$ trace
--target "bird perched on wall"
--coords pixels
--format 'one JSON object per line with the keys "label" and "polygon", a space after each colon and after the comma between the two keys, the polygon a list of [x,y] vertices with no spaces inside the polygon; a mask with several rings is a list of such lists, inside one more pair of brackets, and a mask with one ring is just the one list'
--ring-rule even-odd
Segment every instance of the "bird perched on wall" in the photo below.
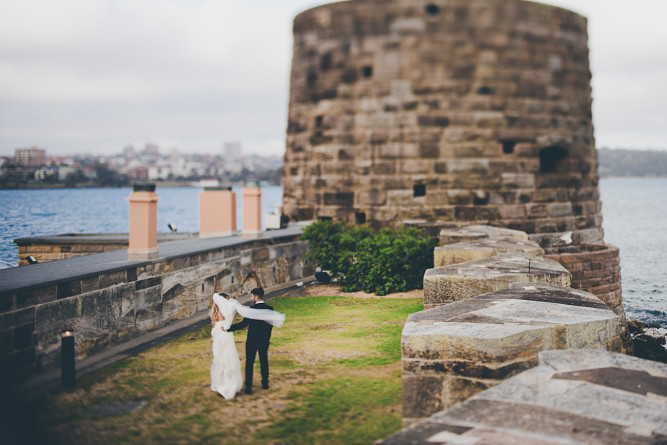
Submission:
{"label": "bird perched on wall", "polygon": [[316,280],[322,283],[326,284],[330,282],[331,281],[331,277],[329,273],[325,271],[322,271],[319,267],[316,269],[315,276]]}
{"label": "bird perched on wall", "polygon": [[574,232],[570,231],[565,233],[558,238],[557,245],[567,245],[572,244],[573,240],[572,239],[572,235],[573,233]]}

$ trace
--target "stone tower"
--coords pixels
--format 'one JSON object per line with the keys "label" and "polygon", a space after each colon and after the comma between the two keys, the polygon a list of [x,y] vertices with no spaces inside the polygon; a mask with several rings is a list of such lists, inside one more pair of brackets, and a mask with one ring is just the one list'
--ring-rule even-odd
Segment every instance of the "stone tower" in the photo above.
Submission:
{"label": "stone tower", "polygon": [[331,218],[382,226],[417,220],[432,222],[476,221],[525,231],[544,247],[552,246],[563,233],[571,231],[574,244],[601,243],[603,238],[598,187],[598,167],[591,113],[591,95],[586,18],[565,9],[520,0],[352,0],[317,7],[299,14],[294,21],[294,41],[286,151],[283,175],[284,213],[292,220]]}

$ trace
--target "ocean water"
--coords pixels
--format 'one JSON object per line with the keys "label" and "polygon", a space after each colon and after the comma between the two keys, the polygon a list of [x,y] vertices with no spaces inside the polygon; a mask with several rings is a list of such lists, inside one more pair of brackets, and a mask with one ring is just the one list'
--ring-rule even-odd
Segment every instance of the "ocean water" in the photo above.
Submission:
{"label": "ocean water", "polygon": [[[0,190],[0,261],[14,265],[18,264],[18,248],[12,241],[17,238],[72,233],[127,233],[129,229],[129,204],[127,200],[131,192],[131,188],[50,189],[40,190]],[[176,187],[174,188],[158,188],[158,216],[157,225],[159,233],[169,233],[168,224],[175,225],[180,233],[199,232],[199,195],[204,188],[190,187]],[[262,191],[262,219],[282,204],[282,188],[278,186],[263,186]],[[242,187],[233,187],[237,197],[237,228],[242,228]]]}
{"label": "ocean water", "polygon": [[[602,179],[600,183],[605,241],[620,248],[624,305],[628,316],[646,322],[652,322],[667,326],[667,266],[664,260],[667,249],[667,232],[664,228],[667,220],[667,178]],[[16,265],[18,260],[18,249],[13,242],[14,238],[69,233],[124,233],[128,231],[129,205],[126,199],[130,193],[130,188],[112,189],[90,189],[20,190],[0,190],[0,261]],[[197,232],[199,224],[199,194],[202,188],[184,187],[180,188],[158,188],[158,232],[169,232],[167,224],[175,224],[181,232]],[[262,188],[262,216],[271,212],[282,203],[282,189],[277,186]],[[241,190],[237,187],[238,224],[241,228]]]}
{"label": "ocean water", "polygon": [[605,242],[619,247],[621,259],[622,292],[627,316],[644,322],[657,323],[667,326],[667,232],[667,178],[615,178],[601,180],[599,188],[601,193],[604,235]]}

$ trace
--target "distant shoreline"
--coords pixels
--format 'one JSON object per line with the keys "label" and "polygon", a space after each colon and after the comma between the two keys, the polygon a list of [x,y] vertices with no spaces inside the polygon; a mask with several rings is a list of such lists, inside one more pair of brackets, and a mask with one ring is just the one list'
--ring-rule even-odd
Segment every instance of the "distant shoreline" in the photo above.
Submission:
{"label": "distant shoreline", "polygon": [[[111,189],[116,188],[130,188],[131,184],[119,186],[105,186],[93,184],[82,185],[74,187],[68,187],[63,184],[53,184],[49,185],[41,184],[38,186],[29,186],[29,185],[18,187],[0,187],[0,190],[38,190],[61,189],[76,189],[99,188],[107,188]],[[663,175],[653,175],[631,176],[613,175],[601,174],[600,179],[663,179],[667,178],[667,174]],[[192,185],[192,181],[157,181],[155,185],[159,188],[168,188],[187,187],[200,188],[202,187]],[[232,186],[243,186],[243,180],[228,184]],[[266,186],[280,186],[280,184],[267,183]]]}
{"label": "distant shoreline", "polygon": [[[23,185],[19,187],[0,187],[0,190],[38,190],[61,189],[77,189],[100,188],[132,188],[131,184],[119,186],[105,186],[94,184],[81,185],[74,187],[69,187],[63,184],[41,184],[37,186]],[[200,186],[193,186],[191,181],[155,181],[157,188],[165,188],[188,187],[198,188]],[[227,185],[236,186],[243,186],[243,181],[236,181]],[[266,186],[279,186],[280,184],[267,183]]]}

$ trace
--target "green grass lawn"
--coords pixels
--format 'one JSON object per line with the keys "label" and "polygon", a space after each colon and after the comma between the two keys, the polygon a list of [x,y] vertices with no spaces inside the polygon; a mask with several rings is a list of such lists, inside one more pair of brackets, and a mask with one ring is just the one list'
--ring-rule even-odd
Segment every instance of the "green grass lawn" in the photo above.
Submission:
{"label": "green grass lawn", "polygon": [[[370,444],[401,429],[401,401],[400,340],[403,325],[409,314],[423,309],[423,300],[419,298],[400,299],[336,297],[296,297],[282,296],[270,300],[276,311],[287,313],[284,327],[274,329],[269,352],[271,389],[263,391],[258,384],[253,395],[238,394],[235,399],[227,401],[210,390],[209,369],[211,361],[210,327],[204,328],[79,379],[75,388],[57,390],[38,399],[33,408],[37,418],[35,427],[49,442],[73,444],[189,444],[193,443],[228,444]],[[110,403],[145,402],[144,406],[129,414],[98,414],[95,410]],[[236,331],[236,341],[243,365],[246,331]],[[259,364],[256,362],[255,379],[259,381]]]}

